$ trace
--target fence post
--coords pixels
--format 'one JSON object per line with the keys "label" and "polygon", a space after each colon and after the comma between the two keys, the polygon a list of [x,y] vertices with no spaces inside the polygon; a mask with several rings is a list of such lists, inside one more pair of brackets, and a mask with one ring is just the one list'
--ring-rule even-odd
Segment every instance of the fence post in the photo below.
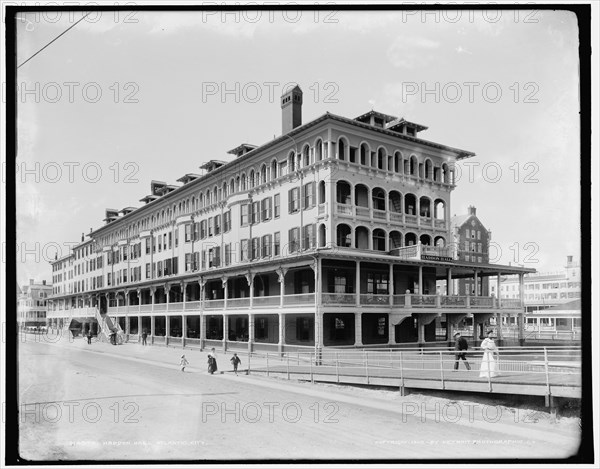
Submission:
{"label": "fence post", "polygon": [[248,351],[248,364],[247,375],[250,375],[251,367],[251,353],[252,352]]}
{"label": "fence post", "polygon": [[547,393],[546,391],[547,397],[546,395],[547,402],[549,402],[551,398],[550,384],[549,377],[549,365],[548,358],[547,349],[548,348],[544,347],[544,359],[545,369],[546,381]]}
{"label": "fence post", "polygon": [[287,355],[287,378],[289,381],[290,377],[290,370],[289,365],[290,367],[289,358],[289,353],[285,355]]}
{"label": "fence post", "polygon": [[405,392],[404,385],[403,366],[402,351],[399,352],[400,370],[400,374],[401,386],[400,388],[401,396],[404,396]]}
{"label": "fence post", "polygon": [[338,384],[339,382],[339,360],[338,353],[340,353],[336,351],[336,378]]}
{"label": "fence post", "polygon": [[490,360],[491,356],[493,360],[492,351],[487,351],[483,353],[486,356],[487,364],[488,387],[489,392],[492,392],[491,371],[490,368]]}
{"label": "fence post", "polygon": [[314,383],[313,371],[312,364],[312,352],[310,352],[309,355],[310,369],[310,373],[311,383]]}
{"label": "fence post", "polygon": [[268,378],[269,374],[269,355],[267,351],[266,358],[267,375]]}
{"label": "fence post", "polygon": [[368,360],[368,351],[365,351],[365,360],[366,376],[366,380],[367,386],[369,383],[369,377]]}

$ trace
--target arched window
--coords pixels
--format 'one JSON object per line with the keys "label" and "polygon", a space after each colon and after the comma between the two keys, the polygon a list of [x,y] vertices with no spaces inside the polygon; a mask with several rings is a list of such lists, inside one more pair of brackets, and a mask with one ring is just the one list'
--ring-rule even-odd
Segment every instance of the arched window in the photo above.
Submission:
{"label": "arched window", "polygon": [[311,163],[310,149],[309,145],[305,145],[303,148],[302,152],[303,162],[303,167],[308,167]]}
{"label": "arched window", "polygon": [[264,184],[265,183],[267,182],[267,169],[266,164],[264,164],[261,166],[260,175],[260,183]]}
{"label": "arched window", "polygon": [[321,161],[323,158],[322,151],[322,147],[323,143],[321,139],[318,139],[315,144],[314,151],[315,151],[316,161]]}
{"label": "arched window", "polygon": [[277,160],[273,159],[271,163],[271,180],[273,180],[279,177],[278,172],[278,167]]}
{"label": "arched window", "polygon": [[387,251],[386,246],[386,234],[384,230],[382,229],[376,229],[374,230],[373,231],[373,250],[382,251]]}

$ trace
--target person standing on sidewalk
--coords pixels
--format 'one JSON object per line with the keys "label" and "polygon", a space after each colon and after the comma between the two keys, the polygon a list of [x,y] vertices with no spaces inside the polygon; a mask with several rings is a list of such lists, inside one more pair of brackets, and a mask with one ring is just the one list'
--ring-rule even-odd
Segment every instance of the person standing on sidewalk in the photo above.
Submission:
{"label": "person standing on sidewalk", "polygon": [[241,364],[241,360],[235,352],[233,356],[230,360],[230,361],[233,365],[235,374],[237,375],[238,365]]}
{"label": "person standing on sidewalk", "polygon": [[144,329],[142,333],[142,345],[145,346],[147,345],[147,331]]}
{"label": "person standing on sidewalk", "polygon": [[455,356],[454,371],[458,370],[459,366],[459,361],[461,358],[464,362],[467,370],[471,369],[469,364],[466,358],[466,352],[468,348],[468,344],[465,338],[463,338],[459,332],[454,333],[455,345]]}

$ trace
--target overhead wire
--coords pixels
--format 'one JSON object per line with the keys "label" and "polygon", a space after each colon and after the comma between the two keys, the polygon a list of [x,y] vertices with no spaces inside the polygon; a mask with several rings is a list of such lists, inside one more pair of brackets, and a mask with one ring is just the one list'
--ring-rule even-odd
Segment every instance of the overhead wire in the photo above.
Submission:
{"label": "overhead wire", "polygon": [[88,16],[89,16],[91,12],[86,13],[83,17],[68,28],[43,47],[40,49],[26,60],[24,62],[17,66],[17,69],[24,65],[49,46],[58,39],[65,34]]}

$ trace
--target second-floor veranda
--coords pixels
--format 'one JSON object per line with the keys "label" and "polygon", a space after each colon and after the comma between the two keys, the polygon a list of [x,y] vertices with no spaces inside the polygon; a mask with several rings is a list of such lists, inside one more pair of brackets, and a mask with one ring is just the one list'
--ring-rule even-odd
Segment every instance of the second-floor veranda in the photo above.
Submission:
{"label": "second-floor veranda", "polygon": [[[129,314],[198,311],[222,311],[226,313],[241,310],[304,308],[320,308],[324,311],[339,309],[381,310],[385,309],[394,310],[401,309],[413,312],[449,312],[463,310],[473,312],[497,310],[515,313],[523,310],[523,299],[499,299],[494,296],[458,295],[452,291],[452,279],[468,278],[478,280],[492,276],[519,275],[522,284],[524,274],[533,270],[518,267],[467,263],[454,260],[429,260],[407,256],[388,255],[349,249],[338,248],[334,250],[320,249],[310,254],[303,253],[274,262],[258,261],[249,266],[223,268],[156,279],[55,298],[51,310],[56,311],[78,308],[100,307],[110,313]],[[438,290],[437,282],[445,279],[446,285]],[[427,250],[427,258],[435,257],[433,251]]]}

